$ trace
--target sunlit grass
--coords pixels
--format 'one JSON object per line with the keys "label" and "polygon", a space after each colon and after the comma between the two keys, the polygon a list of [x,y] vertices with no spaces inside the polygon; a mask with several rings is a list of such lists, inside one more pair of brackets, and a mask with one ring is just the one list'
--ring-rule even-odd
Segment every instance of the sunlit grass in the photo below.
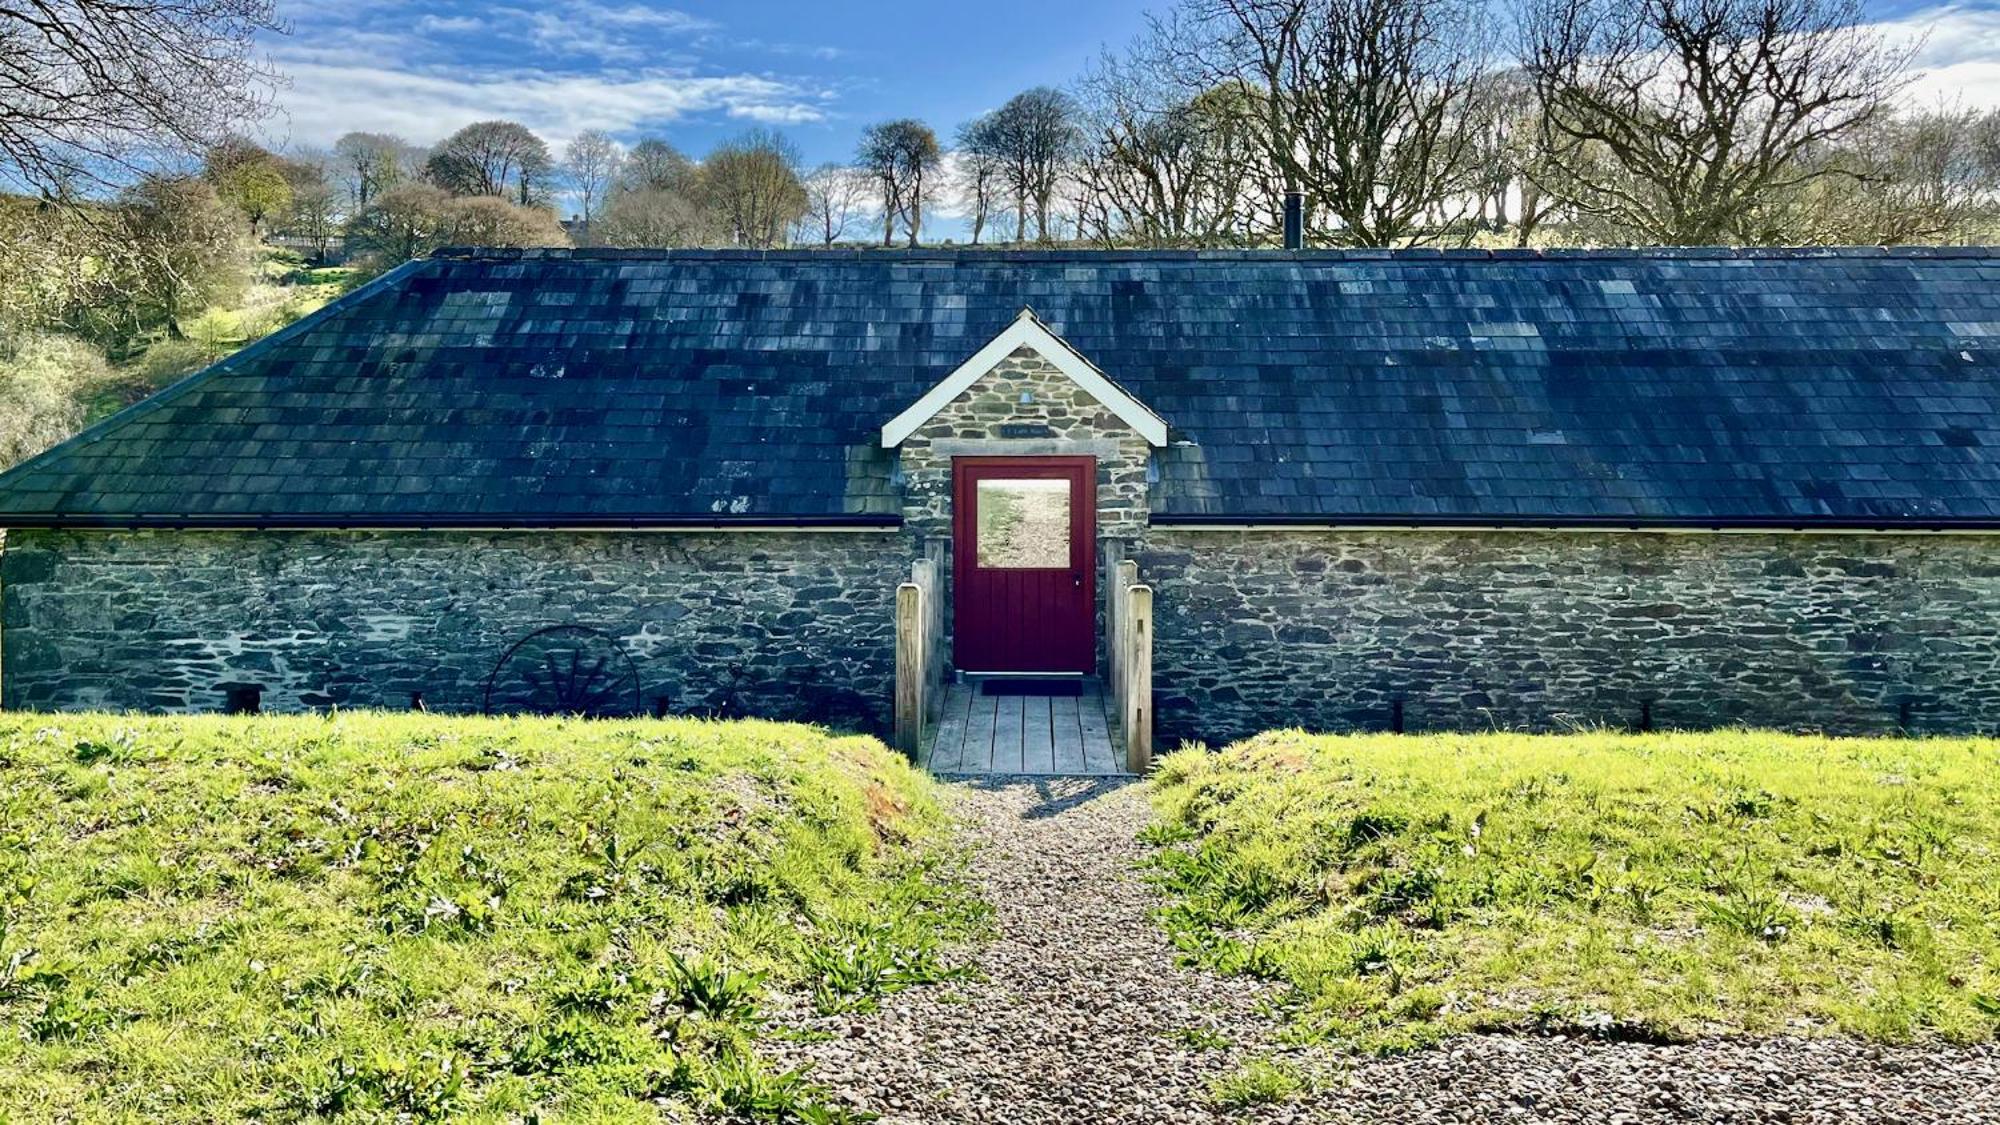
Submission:
{"label": "sunlit grass", "polygon": [[1666,1040],[1710,1033],[1850,1034],[1883,1041],[1993,1039],[2000,1013],[2000,742],[1981,739],[1829,739],[1761,733],[1320,737],[1281,731],[1212,754],[1198,749],[1166,757],[1156,780],[1158,876],[1172,897],[1163,919],[1186,956],[1224,970],[1266,975],[1294,985],[1298,1035],[1388,1051],[1422,1044],[1456,1030],[1544,1028]]}
{"label": "sunlit grass", "polygon": [[707,1104],[767,1120],[839,1120],[805,1079],[774,1072],[756,1056],[765,1007],[777,988],[849,1009],[905,984],[949,976],[938,949],[978,919],[948,854],[930,782],[875,741],[780,724],[457,719],[397,715],[160,719],[0,715],[0,1119],[199,1121],[306,1118],[657,1120],[665,1107]]}

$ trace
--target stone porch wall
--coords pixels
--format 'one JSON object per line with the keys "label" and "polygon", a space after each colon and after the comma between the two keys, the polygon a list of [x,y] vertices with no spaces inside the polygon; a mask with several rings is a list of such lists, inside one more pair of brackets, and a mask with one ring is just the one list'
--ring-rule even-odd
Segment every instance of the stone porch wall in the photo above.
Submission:
{"label": "stone porch wall", "polygon": [[731,534],[363,532],[12,532],[0,557],[0,616],[5,706],[50,709],[220,710],[230,686],[258,686],[266,711],[336,706],[406,708],[418,692],[429,710],[479,712],[490,672],[515,642],[543,626],[578,625],[602,631],[636,666],[642,710],[664,695],[675,713],[702,711],[732,697],[741,713],[881,731],[887,725],[892,694],[894,588],[908,573],[908,541],[894,534],[773,532]]}
{"label": "stone porch wall", "polygon": [[[1097,464],[1096,532],[1101,547],[1095,572],[1102,587],[1102,544],[1108,540],[1131,541],[1144,534],[1149,516],[1148,481],[1151,446],[1081,387],[1030,348],[1020,348],[992,369],[907,438],[900,448],[906,530],[919,542],[941,543],[947,576],[951,565],[953,459],[958,456],[1094,456]],[[1103,590],[1099,588],[1096,633],[1102,643]],[[947,596],[945,637],[951,637],[951,605]]]}
{"label": "stone porch wall", "polygon": [[1407,731],[1638,726],[1643,709],[1657,728],[1738,724],[1857,733],[1894,731],[1906,717],[1914,731],[1970,732],[2000,729],[2000,538],[1954,537],[1487,533],[1177,532],[1156,527],[1137,553],[1143,579],[1156,587],[1156,723],[1163,747],[1194,738],[1215,745],[1284,724],[1329,731],[1389,729],[1398,700]]}

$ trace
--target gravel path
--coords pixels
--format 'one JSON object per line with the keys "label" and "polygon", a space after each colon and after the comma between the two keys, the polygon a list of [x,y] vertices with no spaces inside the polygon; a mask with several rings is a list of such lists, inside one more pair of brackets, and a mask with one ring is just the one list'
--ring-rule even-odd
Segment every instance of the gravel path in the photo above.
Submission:
{"label": "gravel path", "polygon": [[[1149,816],[1142,786],[1102,778],[975,783],[962,787],[961,811],[978,846],[971,871],[994,908],[994,940],[969,951],[980,979],[892,995],[872,1015],[824,1017],[802,1012],[783,1022],[826,1038],[802,1042],[765,1041],[778,1063],[813,1066],[813,1077],[847,1103],[879,1113],[886,1123],[1199,1123],[1212,1121],[1406,1123],[1544,1122],[1601,1125],[1889,1125],[2000,1125],[2000,1050],[1885,1049],[1843,1040],[1721,1040],[1665,1047],[1502,1036],[1467,1037],[1400,1059],[1289,1056],[1287,1062],[1321,1077],[1322,1090],[1308,1101],[1228,1113],[1211,1106],[1208,1084],[1249,1058],[1282,1055],[1266,984],[1181,969],[1151,912],[1158,900],[1132,870],[1145,852],[1135,837]],[[1198,1046],[1185,1037],[1193,1029],[1205,1030],[1227,1046]]]}
{"label": "gravel path", "polygon": [[[1148,815],[1143,788],[1127,780],[1098,778],[968,784],[961,809],[977,848],[971,869],[994,908],[994,940],[972,951],[979,979],[891,995],[876,1013],[864,1016],[799,1018],[793,1024],[833,1035],[827,1041],[770,1046],[783,1065],[814,1064],[814,1078],[851,1103],[881,1114],[888,1123],[1195,1123],[1227,1119],[1208,1108],[1206,1085],[1212,1076],[1232,1070],[1247,1050],[1258,1048],[1277,1025],[1257,1012],[1262,990],[1255,982],[1218,979],[1176,968],[1171,948],[1150,916],[1156,897],[1131,871],[1144,852],[1135,837]],[[1232,1044],[1226,1049],[1201,1048],[1173,1037],[1195,1027],[1223,1033]],[[1300,1119],[1298,1106],[1260,1113],[1267,1120]]]}
{"label": "gravel path", "polygon": [[1882,1048],[1847,1040],[1712,1040],[1673,1046],[1589,1043],[1566,1039],[1483,1036],[1457,1039],[1436,1050],[1401,1058],[1362,1061],[1347,1077],[1343,1120],[1373,1123],[1587,1122],[1614,1125],[1683,1125],[1688,1122],[1781,1125],[2000,1125],[2000,1056],[1990,1047],[1975,1050]]}

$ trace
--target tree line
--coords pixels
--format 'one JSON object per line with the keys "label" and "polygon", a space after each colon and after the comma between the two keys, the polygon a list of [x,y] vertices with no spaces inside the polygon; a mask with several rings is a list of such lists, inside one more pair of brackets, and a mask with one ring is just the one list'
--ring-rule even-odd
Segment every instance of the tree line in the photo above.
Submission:
{"label": "tree line", "polygon": [[694,161],[657,137],[623,148],[603,132],[581,134],[558,155],[517,124],[473,125],[426,154],[395,138],[354,134],[336,146],[357,244],[395,255],[472,234],[531,241],[529,228],[452,227],[450,198],[493,198],[533,209],[565,190],[579,205],[574,240],[612,246],[919,245],[940,209],[961,220],[970,242],[1118,247],[1252,247],[1276,242],[1286,193],[1304,196],[1309,241],[1330,246],[1853,244],[1974,241],[1991,237],[2000,214],[2000,112],[1907,104],[1912,46],[1891,42],[1866,22],[1858,0],[1520,0],[1506,13],[1480,0],[1180,0],[1124,51],[1109,52],[1065,89],[1032,88],[944,135],[918,117],[882,121],[864,129],[851,161],[806,170],[784,136],[756,130]]}
{"label": "tree line", "polygon": [[[1974,241],[1992,237],[2000,195],[2000,112],[1906,105],[1913,45],[1893,43],[1866,22],[1858,0],[1520,0],[1504,14],[1482,0],[1182,0],[1125,51],[1108,53],[1067,91],[1033,90],[959,130],[954,168],[977,238],[990,215],[1011,216],[1013,241],[1062,239],[1104,247],[1268,246],[1278,238],[1285,193],[1303,194],[1310,242],[1332,246],[1855,244]],[[862,166],[877,173],[887,209],[911,211],[892,165],[864,142]]]}
{"label": "tree line", "polygon": [[[1286,193],[1304,195],[1309,239],[1320,245],[1862,243],[1964,240],[1988,236],[2000,181],[2000,115],[1948,106],[1905,106],[1911,51],[1869,28],[1858,0],[1517,0],[1505,11],[1481,0],[1177,0],[1125,49],[1108,53],[1064,89],[1032,88],[943,136],[918,117],[879,122],[864,129],[852,159],[807,170],[790,140],[771,130],[748,131],[695,160],[658,136],[624,146],[602,131],[585,131],[557,150],[519,122],[479,121],[427,147],[381,133],[348,133],[329,148],[272,153],[225,132],[257,108],[248,32],[275,24],[268,0],[188,0],[193,7],[136,27],[147,7],[81,5],[70,37],[84,57],[8,59],[52,89],[96,83],[102,112],[79,123],[73,106],[0,103],[0,162],[55,196],[138,148],[211,137],[200,172],[174,177],[143,169],[116,206],[159,219],[163,199],[197,209],[167,222],[200,225],[208,191],[260,233],[397,261],[448,243],[645,246],[918,245],[939,209],[962,219],[969,241],[1151,247],[1254,246],[1274,242]],[[143,33],[181,37],[165,64],[123,48]],[[576,221],[559,223],[555,206],[573,200]]]}

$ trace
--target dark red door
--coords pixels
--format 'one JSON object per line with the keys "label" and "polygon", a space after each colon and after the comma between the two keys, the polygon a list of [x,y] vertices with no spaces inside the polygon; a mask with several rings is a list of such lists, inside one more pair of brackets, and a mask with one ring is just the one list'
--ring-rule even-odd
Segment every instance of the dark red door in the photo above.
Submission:
{"label": "dark red door", "polygon": [[1094,566],[1095,462],[1091,457],[955,458],[954,463],[954,580],[955,664],[964,672],[1088,673],[1094,670]]}

